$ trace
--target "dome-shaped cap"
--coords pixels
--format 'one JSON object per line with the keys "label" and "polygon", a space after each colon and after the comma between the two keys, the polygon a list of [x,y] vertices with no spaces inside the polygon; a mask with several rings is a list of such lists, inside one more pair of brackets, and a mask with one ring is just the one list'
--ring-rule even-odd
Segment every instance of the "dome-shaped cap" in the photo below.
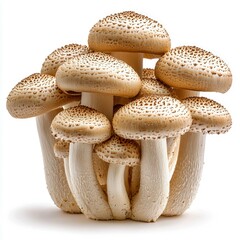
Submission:
{"label": "dome-shaped cap", "polygon": [[52,122],[51,127],[52,133],[55,138],[58,139],[71,142],[79,142],[92,144],[101,142],[107,140],[111,135],[111,125],[109,121],[105,115],[91,108],[84,106],[75,106],[77,107],[72,107],[62,111],[56,115]]}
{"label": "dome-shaped cap", "polygon": [[115,135],[106,141],[96,145],[95,148],[96,153],[102,160],[107,162],[116,164],[123,165],[133,166],[139,164],[140,160],[140,148],[138,143],[133,140],[130,140],[122,138],[116,135]]}
{"label": "dome-shaped cap", "polygon": [[55,77],[45,74],[36,73],[27,77],[21,81],[12,89],[7,98],[7,108],[9,112],[13,117],[18,118],[24,118],[35,117],[42,114],[74,101],[81,100],[76,96],[70,96],[66,94],[61,90],[57,86]]}
{"label": "dome-shaped cap", "polygon": [[67,61],[59,67],[56,74],[57,84],[59,88],[66,92],[84,92],[101,93],[110,94],[115,96],[128,97],[132,97],[136,95],[139,91],[141,86],[141,81],[137,73],[129,65],[124,62],[113,57],[107,54],[96,52],[98,53],[91,53],[72,58]]}
{"label": "dome-shaped cap", "polygon": [[223,93],[229,90],[232,82],[232,75],[230,70],[226,63],[218,57],[209,52],[197,47],[193,46],[183,46],[181,47],[177,47],[172,49],[161,57],[156,64],[155,71],[155,76],[168,85],[173,87],[185,89],[189,90],[202,91],[222,92]]}
{"label": "dome-shaped cap", "polygon": [[88,39],[89,48],[95,51],[112,52],[116,51],[121,52],[137,52],[144,53],[161,54],[169,51],[170,47],[170,40],[169,36],[167,32],[161,24],[154,20],[146,16],[130,11],[124,11],[126,12],[117,13],[106,17],[94,25],[90,31]]}
{"label": "dome-shaped cap", "polygon": [[207,133],[210,134],[218,134],[227,132],[231,127],[232,123],[231,117],[228,111],[221,105],[215,101],[204,97],[190,97],[185,99],[181,102],[187,107],[188,107],[192,115],[192,119],[193,119],[191,128],[190,129],[191,132],[201,132],[205,134]]}
{"label": "dome-shaped cap", "polygon": [[42,66],[41,73],[47,74],[55,76],[57,70],[59,66],[65,62],[66,60],[80,55],[85,54],[90,52],[87,46],[85,45],[73,44],[70,44],[66,45],[53,51],[52,53],[48,55],[44,62]]}
{"label": "dome-shaped cap", "polygon": [[143,97],[132,102],[124,106],[118,110],[115,114],[113,118],[113,128],[116,134],[124,138],[131,139],[155,139],[167,137],[172,137],[177,136],[183,134],[189,130],[192,121],[190,111],[178,100],[174,98],[166,96],[163,97],[159,96],[153,95],[151,96]]}

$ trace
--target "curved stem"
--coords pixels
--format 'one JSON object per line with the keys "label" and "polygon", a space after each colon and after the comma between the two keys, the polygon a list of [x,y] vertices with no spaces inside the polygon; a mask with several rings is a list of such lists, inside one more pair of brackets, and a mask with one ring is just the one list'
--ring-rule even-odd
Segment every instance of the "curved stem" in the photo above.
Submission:
{"label": "curved stem", "polygon": [[73,193],[77,202],[80,207],[82,211],[88,218],[102,220],[108,220],[112,219],[112,213],[107,200],[106,196],[100,186],[97,180],[96,176],[94,172],[92,158],[92,144],[76,143],[70,143],[70,147],[69,164]]}
{"label": "curved stem", "polygon": [[62,110],[58,109],[42,115],[37,117],[36,118],[37,127],[42,151],[44,166],[46,183],[50,195],[55,204],[61,209],[66,212],[75,213],[79,213],[81,212],[72,194],[68,185],[64,168],[64,162],[60,159],[55,156],[54,152],[54,148],[55,140],[51,133],[50,128],[51,123],[53,118]]}
{"label": "curved stem", "polygon": [[181,215],[191,204],[198,190],[202,173],[202,170],[204,162],[205,135],[201,133],[192,133],[188,132],[181,137],[180,149],[177,164],[175,170],[170,183],[170,193],[168,202],[165,210],[164,211],[163,215],[168,216]]}
{"label": "curved stem", "polygon": [[135,220],[150,222],[152,221],[156,221],[163,211],[167,203],[169,192],[169,174],[168,163],[167,150],[166,139],[162,139],[158,140],[141,140],[141,167],[140,186],[139,191],[132,200],[132,219]]}
{"label": "curved stem", "polygon": [[108,172],[107,183],[107,189],[109,205],[110,205],[114,218],[115,219],[121,220],[125,219],[129,217],[130,211],[130,203],[126,189],[125,184],[125,178],[124,176],[125,166],[116,164],[110,163]]}

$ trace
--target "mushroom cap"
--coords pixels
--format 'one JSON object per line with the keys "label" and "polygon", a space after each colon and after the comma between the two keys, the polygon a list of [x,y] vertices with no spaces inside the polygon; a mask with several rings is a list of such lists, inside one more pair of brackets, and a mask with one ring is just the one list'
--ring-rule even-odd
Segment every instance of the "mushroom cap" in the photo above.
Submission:
{"label": "mushroom cap", "polygon": [[69,142],[58,140],[60,141],[55,142],[54,147],[54,153],[57,158],[68,158],[69,154]]}
{"label": "mushroom cap", "polygon": [[232,75],[230,70],[226,63],[218,57],[209,52],[197,47],[193,46],[180,46],[172,49],[161,57],[156,64],[155,71],[155,76],[168,85],[173,87],[185,89],[189,90],[202,91],[208,91],[219,92],[223,93],[229,90],[231,86],[232,80]]}
{"label": "mushroom cap", "polygon": [[204,97],[189,97],[185,99],[181,102],[187,107],[188,107],[192,115],[192,119],[193,119],[191,128],[190,129],[191,132],[201,132],[204,134],[218,134],[227,132],[231,127],[232,123],[231,117],[228,111],[221,105],[215,101]]}
{"label": "mushroom cap", "polygon": [[55,76],[57,70],[59,66],[65,62],[66,60],[80,55],[85,54],[90,52],[87,46],[85,45],[73,44],[69,44],[55,50],[50,54],[47,57],[42,65],[41,73],[48,74],[54,76]]}
{"label": "mushroom cap", "polygon": [[70,59],[63,64],[59,67],[56,74],[57,84],[59,88],[66,92],[84,92],[101,93],[110,94],[115,96],[128,97],[132,97],[136,95],[139,91],[141,87],[141,80],[137,73],[129,65],[124,62],[113,57],[107,54],[96,52],[98,53],[91,53],[83,55]]}
{"label": "mushroom cap", "polygon": [[169,51],[171,42],[169,36],[167,32],[161,24],[154,20],[146,16],[130,11],[126,11],[124,12],[118,13],[108,16],[101,20],[93,26],[89,33],[88,40],[89,48],[95,51],[112,52],[131,52],[150,53],[160,55],[165,52]]}
{"label": "mushroom cap", "polygon": [[154,69],[149,69],[148,67],[147,69],[143,69],[142,80],[141,78],[142,84],[142,85],[137,97],[140,97],[150,95],[171,96],[174,96],[174,93],[172,88],[166,85],[160,81],[156,79],[154,72]]}
{"label": "mushroom cap", "polygon": [[125,105],[116,112],[113,118],[113,128],[116,134],[124,138],[130,139],[141,140],[146,140],[157,139],[167,137],[172,137],[177,136],[183,134],[189,130],[192,121],[190,112],[187,107],[178,100],[174,98],[167,96],[162,96],[153,95],[144,97],[138,99]]}
{"label": "mushroom cap", "polygon": [[116,164],[123,165],[133,166],[139,164],[140,160],[140,148],[138,143],[133,140],[125,139],[120,137],[114,134],[111,138],[106,141],[99,144],[95,145],[95,149],[96,153],[102,160],[107,162]]}
{"label": "mushroom cap", "polygon": [[87,143],[92,144],[99,143],[108,139],[111,135],[111,125],[109,121],[105,115],[91,108],[84,106],[75,106],[77,107],[72,107],[62,111],[58,114],[54,118],[51,125],[51,129],[53,136],[57,139],[64,140],[62,141],[76,142]]}
{"label": "mushroom cap", "polygon": [[27,77],[18,83],[11,91],[8,96],[6,105],[9,112],[13,117],[18,118],[24,118],[35,117],[57,108],[74,101],[80,100],[78,96],[70,96],[66,94],[61,90],[57,86],[55,77],[44,74],[36,73]]}

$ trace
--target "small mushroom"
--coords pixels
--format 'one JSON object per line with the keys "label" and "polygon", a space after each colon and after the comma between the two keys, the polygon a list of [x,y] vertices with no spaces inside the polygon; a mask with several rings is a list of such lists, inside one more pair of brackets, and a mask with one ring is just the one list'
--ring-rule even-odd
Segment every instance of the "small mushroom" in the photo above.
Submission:
{"label": "small mushroom", "polygon": [[146,53],[153,55],[161,55],[170,50],[170,39],[168,33],[160,23],[144,15],[131,11],[124,11],[124,12],[113,14],[106,17],[95,24],[90,31],[88,39],[89,48],[95,51],[99,51],[109,53],[113,56],[124,61],[128,64],[133,67],[140,77],[142,76],[143,55]]}
{"label": "small mushroom", "polygon": [[114,219],[123,220],[130,216],[130,200],[129,200],[125,185],[125,166],[133,166],[139,164],[140,158],[140,147],[135,141],[131,140],[124,139],[116,135],[115,135],[106,141],[95,146],[95,150],[98,156],[103,160],[110,163],[108,171],[107,181],[107,185],[108,201],[112,211]]}
{"label": "small mushroom", "polygon": [[53,136],[58,139],[70,142],[69,157],[69,165],[73,194],[84,215],[91,219],[108,220],[113,218],[111,210],[107,201],[107,197],[101,188],[97,180],[93,167],[92,149],[93,145],[107,140],[111,135],[111,124],[105,115],[91,108],[84,106],[79,106],[75,107],[72,107],[62,111],[57,115],[52,122],[51,128]]}
{"label": "small mushroom", "polygon": [[197,193],[200,182],[204,160],[204,151],[206,134],[218,134],[227,132],[230,128],[232,123],[230,114],[223,106],[216,102],[207,98],[201,97],[190,97],[183,100],[183,104],[191,111],[193,121],[189,132],[182,136],[178,160],[177,165],[170,183],[170,193],[168,203],[162,215],[169,216],[181,215],[191,204]]}
{"label": "small mushroom", "polygon": [[37,127],[42,151],[46,181],[48,190],[52,199],[57,206],[64,211],[74,213],[79,213],[80,211],[70,191],[66,178],[63,161],[58,161],[55,156],[53,149],[55,141],[50,132],[50,127],[52,120],[59,112],[61,107],[66,104],[70,103],[74,101],[80,100],[78,96],[68,96],[57,87],[55,77],[45,74],[35,73],[25,78],[16,85],[9,94],[7,98],[7,109],[12,116],[16,118],[25,118],[36,117]]}
{"label": "small mushroom", "polygon": [[140,186],[139,191],[132,200],[132,219],[147,222],[156,221],[163,211],[167,203],[169,191],[169,175],[166,137],[173,137],[184,133],[189,130],[192,121],[190,111],[178,100],[171,97],[147,96],[133,101],[119,109],[115,114],[113,120],[113,128],[116,134],[126,139],[141,140],[141,167]]}

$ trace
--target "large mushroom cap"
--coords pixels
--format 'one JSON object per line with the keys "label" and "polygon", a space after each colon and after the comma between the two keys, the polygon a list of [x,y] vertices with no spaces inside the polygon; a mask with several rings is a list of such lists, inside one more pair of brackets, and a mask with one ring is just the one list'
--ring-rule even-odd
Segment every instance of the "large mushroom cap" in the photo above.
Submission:
{"label": "large mushroom cap", "polygon": [[108,139],[111,135],[111,125],[109,121],[106,116],[99,112],[91,108],[84,106],[79,106],[75,107],[69,108],[60,112],[53,120],[51,126],[52,133],[55,138],[66,141],[73,142],[89,143],[90,144],[99,143]]}
{"label": "large mushroom cap", "polygon": [[170,50],[170,40],[169,36],[167,32],[161,24],[154,20],[146,16],[130,11],[126,11],[124,12],[118,13],[108,16],[101,20],[93,26],[89,33],[88,42],[90,49],[97,51],[112,52],[116,51],[121,52],[127,51],[128,52],[136,52],[158,54],[160,55]]}
{"label": "large mushroom cap", "polygon": [[106,162],[115,164],[133,166],[139,164],[140,160],[140,148],[138,143],[133,140],[130,140],[122,138],[116,135],[115,135],[106,141],[95,146],[95,150],[97,154],[100,158]]}
{"label": "large mushroom cap", "polygon": [[124,138],[131,139],[155,139],[167,137],[172,137],[180,135],[184,133],[189,130],[192,121],[190,111],[178,100],[171,97],[166,96],[162,97],[158,96],[147,96],[136,100],[124,106],[117,111],[114,116],[113,121],[113,127],[116,134]]}
{"label": "large mushroom cap", "polygon": [[227,132],[231,127],[232,123],[231,117],[228,111],[221,105],[215,101],[204,97],[190,97],[185,99],[181,102],[187,107],[188,107],[192,115],[192,119],[193,119],[191,128],[190,129],[191,132],[201,132],[205,134],[207,133],[210,134],[218,134]]}
{"label": "large mushroom cap", "polygon": [[66,45],[53,51],[52,53],[48,55],[44,62],[42,66],[41,73],[48,74],[54,76],[55,76],[57,70],[59,66],[65,62],[68,59],[84,54],[89,53],[89,51],[88,47],[84,45],[74,44],[69,44],[67,45]]}
{"label": "large mushroom cap", "polygon": [[156,64],[155,71],[156,77],[168,85],[173,87],[185,89],[189,90],[202,91],[224,92],[228,91],[231,85],[232,81],[232,75],[230,70],[224,61],[218,57],[209,52],[197,47],[193,46],[183,46],[172,49],[161,57]]}
{"label": "large mushroom cap", "polygon": [[70,96],[66,94],[61,90],[57,86],[55,77],[44,74],[36,73],[27,77],[21,81],[12,89],[7,98],[7,108],[9,112],[13,117],[18,118],[24,118],[35,117],[42,114],[74,101],[80,100],[78,96]]}
{"label": "large mushroom cap", "polygon": [[113,57],[107,54],[96,52],[98,53],[91,53],[70,59],[60,66],[56,74],[57,84],[63,91],[68,92],[86,92],[101,93],[110,94],[115,96],[128,97],[132,97],[136,95],[140,89],[141,85],[141,81],[137,73],[128,65],[124,62]]}

